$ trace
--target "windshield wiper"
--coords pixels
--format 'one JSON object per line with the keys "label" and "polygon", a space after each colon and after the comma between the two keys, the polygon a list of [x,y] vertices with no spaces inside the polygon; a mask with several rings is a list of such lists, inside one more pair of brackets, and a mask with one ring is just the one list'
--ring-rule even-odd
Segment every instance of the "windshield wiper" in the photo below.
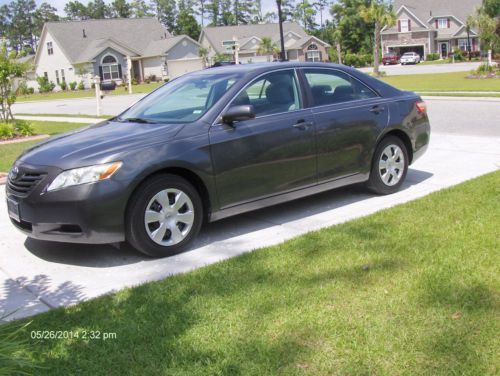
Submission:
{"label": "windshield wiper", "polygon": [[130,118],[119,118],[116,120],[123,122],[128,122],[143,123],[152,124],[156,124],[157,122],[148,119],[136,117],[132,117]]}

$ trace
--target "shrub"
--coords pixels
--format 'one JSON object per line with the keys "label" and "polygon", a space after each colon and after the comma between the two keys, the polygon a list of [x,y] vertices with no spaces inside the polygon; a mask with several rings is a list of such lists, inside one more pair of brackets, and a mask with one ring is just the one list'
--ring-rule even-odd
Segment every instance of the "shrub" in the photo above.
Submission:
{"label": "shrub", "polygon": [[71,90],[75,90],[77,85],[77,82],[75,81],[73,81],[69,83],[69,86]]}
{"label": "shrub", "polygon": [[0,122],[0,139],[7,139],[19,136],[29,136],[34,134],[34,130],[29,122],[22,120],[15,120],[12,122]]}
{"label": "shrub", "polygon": [[26,81],[24,80],[20,82],[16,91],[16,94],[19,95],[27,95],[29,91],[29,88]]}
{"label": "shrub", "polygon": [[85,86],[83,80],[79,82],[78,86],[78,90],[85,90]]}
{"label": "shrub", "polygon": [[47,93],[53,91],[55,87],[55,84],[51,81],[49,81],[47,77],[43,76],[38,76],[36,79],[39,86],[39,92],[42,93]]}
{"label": "shrub", "polygon": [[343,62],[344,64],[350,66],[359,67],[363,67],[371,64],[373,60],[373,56],[370,54],[353,54],[349,53],[344,55]]}
{"label": "shrub", "polygon": [[167,78],[169,77],[165,78],[162,80],[166,83],[169,82],[169,78]]}
{"label": "shrub", "polygon": [[91,89],[95,89],[95,84],[93,81],[91,84]]}
{"label": "shrub", "polygon": [[63,91],[67,90],[67,83],[64,81],[62,81],[59,85],[62,91],[63,89]]}
{"label": "shrub", "polygon": [[475,73],[479,74],[483,74],[492,73],[494,70],[493,66],[486,63],[482,63],[477,69]]}
{"label": "shrub", "polygon": [[452,56],[453,56],[455,61],[464,61],[465,59],[464,51],[463,51],[459,48],[454,48]]}
{"label": "shrub", "polygon": [[34,134],[34,130],[32,126],[28,121],[22,120],[15,120],[14,125],[14,130],[16,134],[16,135],[25,136],[29,136]]}
{"label": "shrub", "polygon": [[137,85],[138,83],[136,79],[134,78],[132,78],[132,85]]}
{"label": "shrub", "polygon": [[34,88],[32,87],[28,87],[27,95],[28,94],[34,94]]}
{"label": "shrub", "polygon": [[3,122],[1,123],[0,124],[0,137],[1,139],[5,139],[14,137],[15,133],[14,129],[13,124],[9,123],[5,123]]}
{"label": "shrub", "polygon": [[152,81],[148,78],[146,78],[144,82],[147,84],[150,84],[151,82]]}
{"label": "shrub", "polygon": [[440,54],[438,53],[429,53],[428,55],[427,53],[426,60],[428,61],[432,61],[439,60],[440,56]]}

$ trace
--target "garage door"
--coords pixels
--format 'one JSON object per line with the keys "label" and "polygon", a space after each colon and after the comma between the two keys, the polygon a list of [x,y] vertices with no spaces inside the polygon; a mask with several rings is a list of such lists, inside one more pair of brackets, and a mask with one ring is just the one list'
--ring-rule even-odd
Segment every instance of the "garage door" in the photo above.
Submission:
{"label": "garage door", "polygon": [[192,59],[185,59],[171,60],[167,60],[168,74],[169,78],[172,79],[187,73],[203,69],[203,63],[201,58],[194,58]]}

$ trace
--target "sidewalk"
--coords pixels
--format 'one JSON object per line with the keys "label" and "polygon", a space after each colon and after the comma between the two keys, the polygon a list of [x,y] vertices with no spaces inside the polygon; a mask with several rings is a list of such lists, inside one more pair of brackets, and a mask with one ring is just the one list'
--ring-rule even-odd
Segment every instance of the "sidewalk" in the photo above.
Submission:
{"label": "sidewalk", "polygon": [[37,121],[63,122],[92,124],[97,123],[101,121],[106,120],[106,118],[88,117],[75,117],[53,116],[35,116],[19,115],[15,115],[16,120],[17,119]]}

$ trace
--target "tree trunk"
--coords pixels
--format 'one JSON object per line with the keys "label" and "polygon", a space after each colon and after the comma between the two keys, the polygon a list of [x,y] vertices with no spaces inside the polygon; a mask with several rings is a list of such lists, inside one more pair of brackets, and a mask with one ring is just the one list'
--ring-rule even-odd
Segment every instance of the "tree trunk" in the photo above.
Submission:
{"label": "tree trunk", "polygon": [[379,63],[380,65],[379,57],[380,37],[380,27],[378,22],[375,22],[375,32],[374,53],[374,67],[373,72],[375,76],[379,76]]}
{"label": "tree trunk", "polygon": [[338,61],[339,64],[342,64],[341,47],[340,42],[337,41],[336,45]]}

